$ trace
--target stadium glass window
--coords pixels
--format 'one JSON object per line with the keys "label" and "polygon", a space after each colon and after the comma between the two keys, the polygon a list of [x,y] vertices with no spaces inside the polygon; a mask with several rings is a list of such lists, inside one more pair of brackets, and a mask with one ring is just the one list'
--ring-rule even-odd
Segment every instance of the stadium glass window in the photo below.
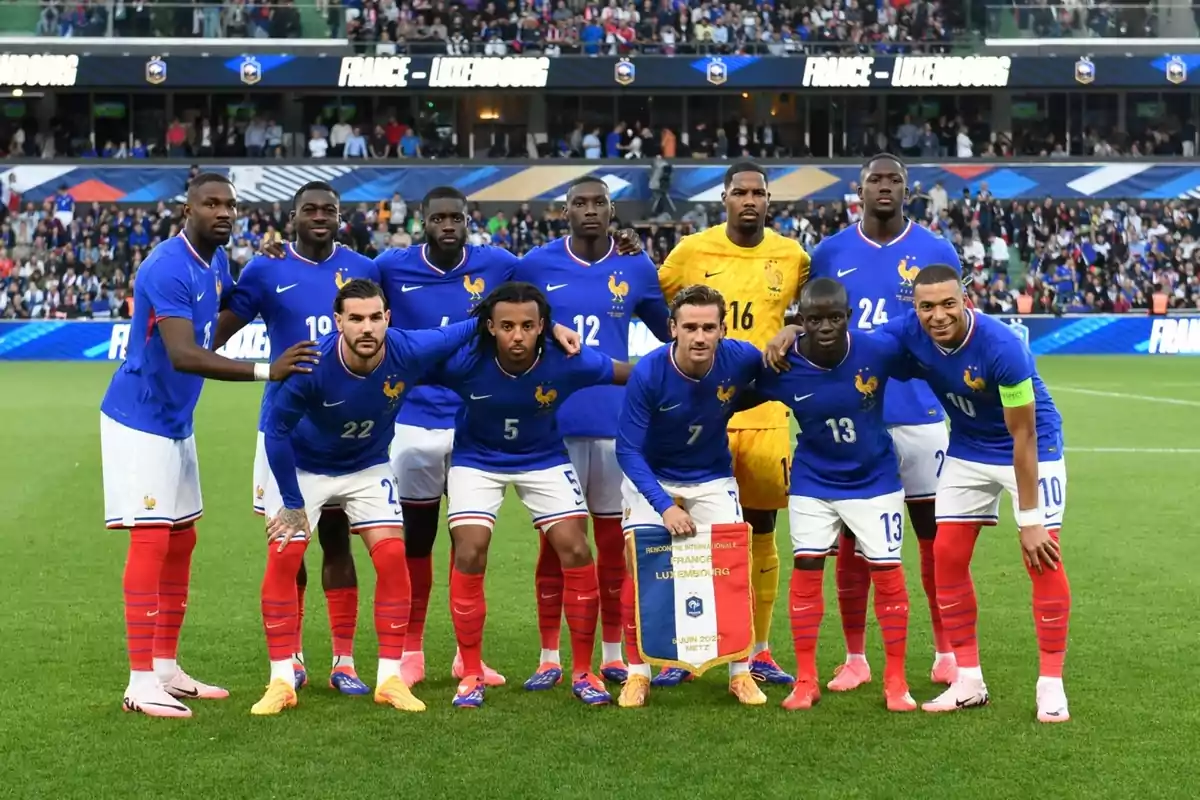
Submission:
{"label": "stadium glass window", "polygon": [[617,106],[616,117],[618,121],[624,122],[630,126],[643,127],[650,123],[651,115],[651,102],[648,95],[639,95],[619,94],[617,98]]}
{"label": "stadium glass window", "polygon": [[133,138],[140,140],[144,145],[157,144],[162,138],[170,121],[167,116],[167,94],[163,93],[132,94],[132,107],[131,130]]}
{"label": "stadium glass window", "polygon": [[126,94],[98,94],[93,96],[92,109],[92,130],[95,136],[95,145],[97,152],[103,154],[110,142],[114,148],[128,142],[131,134],[132,118],[130,96]]}

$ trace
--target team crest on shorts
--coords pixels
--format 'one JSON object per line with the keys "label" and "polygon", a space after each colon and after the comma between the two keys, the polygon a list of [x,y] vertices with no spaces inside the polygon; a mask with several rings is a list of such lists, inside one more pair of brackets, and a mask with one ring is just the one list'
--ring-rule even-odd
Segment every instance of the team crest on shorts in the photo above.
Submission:
{"label": "team crest on shorts", "polygon": [[156,500],[153,496],[149,495],[145,495],[143,498],[143,503],[145,510],[151,511],[155,509],[157,504]]}
{"label": "team crest on shorts", "polygon": [[972,365],[967,367],[964,371],[963,376],[964,384],[969,388],[975,392],[983,392],[987,387],[986,381],[976,373],[978,372],[978,367]]}
{"label": "team crest on shorts", "polygon": [[541,410],[551,409],[556,400],[558,395],[556,390],[547,386],[538,385],[535,390],[535,398],[538,403]]}
{"label": "team crest on shorts", "polygon": [[861,401],[863,409],[868,409],[874,406],[877,399],[879,384],[878,377],[869,374],[869,369],[865,368],[857,372],[855,379],[855,387],[862,397]]}
{"label": "team crest on shorts", "polygon": [[770,259],[765,263],[764,274],[766,287],[769,293],[774,296],[778,296],[782,293],[783,279],[783,274],[778,265],[778,261],[774,259]]}
{"label": "team crest on shorts", "polygon": [[398,403],[406,387],[403,381],[397,380],[397,376],[391,375],[385,381],[382,386],[383,393],[392,405]]}
{"label": "team crest on shorts", "polygon": [[477,303],[482,299],[486,289],[486,283],[483,277],[479,277],[472,280],[470,275],[464,275],[462,285],[469,295],[470,303]]}

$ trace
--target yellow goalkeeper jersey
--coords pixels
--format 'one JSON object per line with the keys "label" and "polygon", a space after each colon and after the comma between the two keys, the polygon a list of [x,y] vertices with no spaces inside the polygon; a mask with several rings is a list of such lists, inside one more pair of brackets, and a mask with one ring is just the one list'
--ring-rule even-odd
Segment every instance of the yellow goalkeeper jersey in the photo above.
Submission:
{"label": "yellow goalkeeper jersey", "polygon": [[[763,348],[784,327],[786,311],[809,276],[810,258],[797,241],[766,230],[762,241],[753,248],[740,247],[729,240],[724,224],[683,238],[667,257],[658,274],[663,293],[668,303],[681,290],[690,285],[705,284],[721,292],[727,303],[727,335]],[[783,404],[771,402],[735,415],[729,424],[730,429],[767,429],[788,426],[787,409]]]}

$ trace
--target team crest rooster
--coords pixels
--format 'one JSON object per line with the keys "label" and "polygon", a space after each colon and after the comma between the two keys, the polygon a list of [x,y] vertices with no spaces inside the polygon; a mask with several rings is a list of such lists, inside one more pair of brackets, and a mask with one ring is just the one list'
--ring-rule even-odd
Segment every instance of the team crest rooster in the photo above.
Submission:
{"label": "team crest rooster", "polygon": [[855,377],[855,389],[866,398],[873,398],[878,388],[879,383],[877,377],[871,376],[865,380],[861,371]]}
{"label": "team crest rooster", "polygon": [[917,276],[920,271],[920,267],[916,265],[909,266],[907,256],[899,262],[897,269],[899,275],[906,286],[912,286]]}
{"label": "team crest rooster", "polygon": [[716,392],[717,397],[723,405],[730,402],[736,393],[738,387],[734,386],[718,386]]}
{"label": "team crest rooster", "polygon": [[535,398],[542,408],[548,408],[553,405],[558,395],[557,391],[554,389],[545,390],[540,384],[535,391]]}
{"label": "team crest rooster", "polygon": [[610,274],[608,281],[608,288],[612,296],[613,303],[623,303],[625,297],[629,291],[629,286],[627,282],[623,280],[618,282],[615,274]]}
{"label": "team crest rooster", "polygon": [[465,275],[463,279],[463,287],[470,295],[471,301],[476,301],[481,300],[486,288],[486,284],[482,276],[472,280],[470,275]]}
{"label": "team crest rooster", "polygon": [[985,380],[980,376],[976,376],[972,374],[973,367],[969,367],[964,370],[963,379],[966,386],[977,392],[981,392],[985,390],[987,385]]}
{"label": "team crest rooster", "polygon": [[405,389],[405,383],[402,381],[385,381],[382,388],[385,395],[393,403],[397,401],[403,393]]}
{"label": "team crest rooster", "polygon": [[340,270],[335,273],[335,284],[339,290],[343,288],[349,281],[351,279],[347,279]]}

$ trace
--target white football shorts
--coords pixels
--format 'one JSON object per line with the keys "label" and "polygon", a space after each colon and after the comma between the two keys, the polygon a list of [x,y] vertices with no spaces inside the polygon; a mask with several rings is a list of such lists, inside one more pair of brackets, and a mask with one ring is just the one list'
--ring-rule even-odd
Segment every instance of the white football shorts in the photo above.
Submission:
{"label": "white football shorts", "polygon": [[106,527],[117,529],[140,526],[177,526],[201,518],[203,511],[198,462],[194,435],[179,441],[130,428],[101,413],[100,432]]}
{"label": "white football shorts", "polygon": [[944,466],[949,442],[948,429],[943,421],[930,424],[895,426],[889,428],[897,455],[901,480],[906,501],[932,501],[936,497],[939,476]]}
{"label": "white football shorts", "polygon": [[[372,528],[403,528],[403,517],[395,480],[389,465],[381,464],[357,472],[338,476],[328,476],[297,470],[298,483],[305,502],[305,508],[311,531],[315,531],[323,506],[339,506],[344,509],[352,532]],[[277,484],[272,475],[264,488],[264,511],[269,520],[285,507]]]}
{"label": "white football shorts", "polygon": [[[663,490],[680,504],[697,525],[729,524],[742,522],[743,518],[737,483],[733,476],[699,483],[682,483],[660,482]],[[624,502],[623,529],[626,533],[637,527],[663,525],[662,518],[628,478],[624,478],[622,484],[622,497]]]}
{"label": "white football shorts", "polygon": [[571,462],[584,492],[587,508],[593,517],[619,519],[623,510],[622,491],[621,487],[624,477],[615,455],[615,439],[581,438],[565,438],[565,443]]}
{"label": "white football shorts", "polygon": [[794,496],[789,497],[789,526],[794,556],[805,557],[827,556],[836,553],[843,524],[855,535],[855,550],[871,564],[900,564],[904,529],[904,512],[905,492],[899,491],[870,498],[831,500]]}
{"label": "white football shorts", "polygon": [[429,429],[408,425],[397,424],[391,450],[391,465],[400,489],[401,503],[423,505],[439,503],[446,490],[447,480],[454,437],[454,429]]}
{"label": "white football shorts", "polygon": [[451,466],[448,476],[447,522],[450,529],[465,525],[478,525],[493,529],[508,486],[513,486],[519,498],[531,516],[534,526],[544,533],[555,524],[566,519],[586,519],[588,515],[584,493],[571,463],[544,469],[515,473],[495,473],[464,466]]}
{"label": "white football shorts", "polygon": [[[938,522],[958,522],[980,524],[989,526],[998,524],[1001,492],[1008,491],[1015,516],[1019,509],[1014,467],[1010,465],[997,465],[968,461],[952,457],[947,459],[939,481],[935,510]],[[1048,529],[1060,529],[1065,513],[1067,478],[1065,460],[1039,462],[1038,499],[1044,526]]]}
{"label": "white football shorts", "polygon": [[[266,488],[273,479],[265,448],[265,434],[260,431],[257,435],[253,472],[253,491],[252,500],[254,514],[265,515],[264,501]],[[325,508],[340,508],[339,503],[327,503]]]}

